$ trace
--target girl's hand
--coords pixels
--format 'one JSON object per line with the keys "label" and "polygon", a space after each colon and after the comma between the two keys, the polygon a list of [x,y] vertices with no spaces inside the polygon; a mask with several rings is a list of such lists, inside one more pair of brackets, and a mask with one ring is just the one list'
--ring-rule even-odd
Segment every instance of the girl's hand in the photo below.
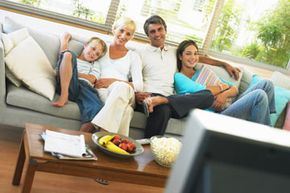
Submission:
{"label": "girl's hand", "polygon": [[227,99],[227,97],[222,93],[220,94],[216,96],[215,95],[215,100],[212,107],[216,110],[218,111],[222,111],[224,106],[225,106]]}
{"label": "girl's hand", "polygon": [[95,87],[98,88],[108,88],[113,82],[117,81],[117,79],[111,78],[102,78],[98,80],[95,82]]}

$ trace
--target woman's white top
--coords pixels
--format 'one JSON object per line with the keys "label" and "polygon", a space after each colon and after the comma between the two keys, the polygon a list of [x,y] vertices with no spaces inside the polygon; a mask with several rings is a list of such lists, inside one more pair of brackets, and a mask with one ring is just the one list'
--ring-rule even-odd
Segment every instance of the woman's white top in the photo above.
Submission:
{"label": "woman's white top", "polygon": [[128,51],[126,55],[120,58],[116,59],[111,59],[109,55],[109,49],[106,54],[96,62],[100,65],[101,73],[100,78],[113,78],[125,81],[129,81],[133,83],[134,89],[136,92],[141,91],[143,91],[143,87],[142,68],[142,63],[140,57],[135,51],[131,50]]}

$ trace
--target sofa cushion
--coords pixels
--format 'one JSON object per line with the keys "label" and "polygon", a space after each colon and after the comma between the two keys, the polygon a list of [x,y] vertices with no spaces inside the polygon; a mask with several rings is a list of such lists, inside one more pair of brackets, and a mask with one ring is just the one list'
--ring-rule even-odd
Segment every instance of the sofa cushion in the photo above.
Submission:
{"label": "sofa cushion", "polygon": [[271,77],[271,79],[274,85],[282,87],[286,89],[290,90],[290,77],[286,75],[281,73],[281,72],[276,71],[274,72],[273,73]]}
{"label": "sofa cushion", "polygon": [[[22,87],[19,88],[12,85],[9,85],[7,89],[7,96],[6,103],[13,106],[27,109],[59,117],[64,118],[78,120],[80,120],[80,114],[79,109],[76,103],[69,101],[67,105],[66,105],[62,108],[56,108],[52,106],[50,101],[49,101],[45,98],[41,96]],[[55,97],[57,98],[60,96],[56,95]]]}
{"label": "sofa cushion", "polygon": [[[29,28],[27,28],[29,33],[33,38],[40,46],[43,50],[48,58],[51,64],[51,65],[55,66],[57,61],[58,54],[60,45],[60,41],[58,37],[58,36],[51,34],[47,34],[43,32],[37,31],[33,29]],[[10,33],[17,30],[24,28],[24,26],[19,23],[8,17],[6,17],[4,18],[3,27],[3,32],[6,33]]]}
{"label": "sofa cushion", "polygon": [[46,97],[51,100],[53,99],[55,91],[55,72],[45,54],[36,41],[30,36],[17,43],[8,53],[5,58],[5,61],[10,71],[30,89]]}

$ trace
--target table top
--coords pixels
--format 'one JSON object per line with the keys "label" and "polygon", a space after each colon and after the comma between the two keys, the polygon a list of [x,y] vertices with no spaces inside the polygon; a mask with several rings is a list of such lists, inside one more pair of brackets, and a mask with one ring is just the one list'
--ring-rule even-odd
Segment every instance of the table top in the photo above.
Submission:
{"label": "table top", "polygon": [[[165,177],[169,176],[170,169],[159,165],[155,162],[150,149],[150,145],[144,145],[144,151],[141,155],[130,158],[123,159],[111,156],[106,154],[99,150],[92,140],[91,138],[91,134],[78,131],[70,130],[48,126],[33,124],[26,124],[25,131],[25,139],[27,143],[28,147],[29,156],[34,159],[53,162],[63,163],[73,165],[77,165],[85,167],[100,168],[107,168],[121,172],[138,173],[146,174],[156,176]],[[43,151],[44,147],[44,142],[40,135],[40,134],[47,129],[60,132],[68,134],[77,135],[84,134],[86,142],[95,154],[99,160],[88,161],[84,161],[60,160],[52,156],[48,153]]]}

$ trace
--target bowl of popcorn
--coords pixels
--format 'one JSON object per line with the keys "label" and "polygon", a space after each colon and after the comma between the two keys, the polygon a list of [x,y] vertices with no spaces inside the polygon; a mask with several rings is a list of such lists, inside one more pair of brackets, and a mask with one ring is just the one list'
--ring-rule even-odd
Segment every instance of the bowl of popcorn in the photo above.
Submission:
{"label": "bowl of popcorn", "polygon": [[157,136],[153,136],[150,140],[150,144],[152,153],[156,162],[161,165],[167,167],[171,167],[177,158],[179,153],[182,146],[182,143],[177,139],[173,137]]}

